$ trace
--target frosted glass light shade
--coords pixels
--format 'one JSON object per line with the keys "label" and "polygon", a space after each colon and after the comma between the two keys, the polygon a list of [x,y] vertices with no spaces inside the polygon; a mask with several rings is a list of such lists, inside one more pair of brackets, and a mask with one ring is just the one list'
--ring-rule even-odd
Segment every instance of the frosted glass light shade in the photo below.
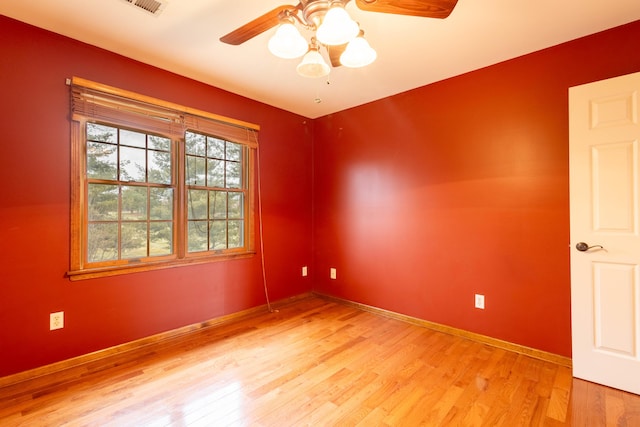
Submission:
{"label": "frosted glass light shade", "polygon": [[340,57],[340,63],[346,67],[355,68],[367,66],[373,62],[377,57],[377,53],[363,37],[357,37],[348,44],[345,50]]}
{"label": "frosted glass light shade", "polygon": [[338,3],[331,6],[326,14],[322,23],[317,30],[316,35],[319,42],[326,45],[341,45],[347,43],[356,37],[359,32],[359,27],[357,23],[352,20],[342,4]]}
{"label": "frosted glass light shade", "polygon": [[271,53],[278,57],[286,59],[298,58],[305,54],[308,48],[307,41],[302,36],[296,27],[291,23],[287,22],[280,25],[273,36],[270,39],[268,43],[268,48]]}
{"label": "frosted glass light shade", "polygon": [[312,78],[322,77],[328,75],[330,71],[330,68],[325,61],[317,49],[311,48],[306,54],[301,62],[296,69],[299,75]]}

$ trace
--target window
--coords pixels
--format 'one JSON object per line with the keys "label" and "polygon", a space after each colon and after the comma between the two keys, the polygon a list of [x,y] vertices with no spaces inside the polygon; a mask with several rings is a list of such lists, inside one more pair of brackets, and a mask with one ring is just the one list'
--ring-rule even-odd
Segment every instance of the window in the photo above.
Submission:
{"label": "window", "polygon": [[173,245],[174,191],[172,172],[173,168],[171,139],[107,125],[86,122],[86,165],[87,209],[86,248],[87,264],[108,263],[114,260],[138,259],[171,255],[174,251]]}
{"label": "window", "polygon": [[240,144],[205,135],[186,131],[186,171],[188,234],[187,251],[194,252],[212,250],[223,250],[242,247],[244,240],[244,203],[242,166],[243,162],[243,150]]}
{"label": "window", "polygon": [[75,78],[72,83],[72,239],[71,269],[68,274],[72,280],[182,265],[254,254],[253,221],[253,164],[257,147],[256,126],[228,119]]}

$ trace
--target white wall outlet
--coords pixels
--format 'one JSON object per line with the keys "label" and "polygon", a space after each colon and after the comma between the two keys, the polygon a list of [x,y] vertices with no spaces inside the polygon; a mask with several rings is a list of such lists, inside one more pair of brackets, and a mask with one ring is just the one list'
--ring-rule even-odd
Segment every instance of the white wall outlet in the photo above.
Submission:
{"label": "white wall outlet", "polygon": [[481,309],[485,309],[485,299],[484,295],[479,294],[475,294],[475,308]]}
{"label": "white wall outlet", "polygon": [[302,276],[305,277],[308,275],[308,270],[307,266],[303,266],[302,269]]}
{"label": "white wall outlet", "polygon": [[58,312],[52,313],[50,315],[50,330],[54,330],[61,329],[64,327],[64,312],[60,311],[62,312]]}
{"label": "white wall outlet", "polygon": [[330,271],[330,278],[335,280],[337,277],[337,273],[336,268],[331,268]]}

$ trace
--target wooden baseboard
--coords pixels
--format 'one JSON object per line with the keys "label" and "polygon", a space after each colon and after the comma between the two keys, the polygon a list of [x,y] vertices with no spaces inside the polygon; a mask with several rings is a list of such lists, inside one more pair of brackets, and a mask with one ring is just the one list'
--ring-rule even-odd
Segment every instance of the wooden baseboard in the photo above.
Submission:
{"label": "wooden baseboard", "polygon": [[432,322],[410,316],[375,307],[328,295],[314,292],[315,296],[350,306],[365,311],[391,318],[423,327],[452,335],[457,336],[499,348],[557,364],[563,366],[572,368],[572,359],[567,357],[505,341],[479,334]]}
{"label": "wooden baseboard", "polygon": [[[244,319],[263,312],[269,308],[266,304],[216,318],[203,322],[186,326],[94,352],[0,378],[0,388],[11,386],[27,381],[83,367],[93,362],[141,349],[145,347],[166,342],[197,331]],[[289,298],[277,301],[271,304],[272,309],[280,307],[314,296],[346,305],[362,310],[452,335],[458,336],[478,342],[568,367],[573,366],[570,358],[504,341],[478,334],[405,315],[379,308],[319,293],[306,293]]]}
{"label": "wooden baseboard", "polygon": [[[147,337],[76,357],[14,374],[0,378],[0,388],[12,386],[22,382],[35,379],[68,370],[72,370],[103,359],[140,349],[144,347],[172,340],[194,332],[247,318],[257,314],[263,313],[269,308],[266,304],[245,310],[172,330]],[[271,310],[314,296],[310,292],[271,303]]]}

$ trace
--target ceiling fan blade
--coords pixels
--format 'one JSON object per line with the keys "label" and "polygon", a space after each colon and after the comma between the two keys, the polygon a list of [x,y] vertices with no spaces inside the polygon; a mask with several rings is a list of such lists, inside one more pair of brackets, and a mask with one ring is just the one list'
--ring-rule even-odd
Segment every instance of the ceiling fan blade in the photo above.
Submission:
{"label": "ceiling fan blade", "polygon": [[394,14],[407,15],[442,19],[448,17],[456,5],[458,0],[366,0],[356,0],[356,4],[359,9],[366,11]]}
{"label": "ceiling fan blade", "polygon": [[332,45],[334,46],[328,45],[326,46],[329,56],[332,67],[337,67],[341,66],[340,58],[341,54],[345,51],[347,44],[341,45]]}
{"label": "ceiling fan blade", "polygon": [[279,23],[279,17],[281,13],[287,10],[293,11],[300,7],[300,3],[296,6],[290,5],[282,5],[268,12],[231,32],[221,37],[220,41],[227,44],[234,45],[239,45],[264,32],[278,25]]}

